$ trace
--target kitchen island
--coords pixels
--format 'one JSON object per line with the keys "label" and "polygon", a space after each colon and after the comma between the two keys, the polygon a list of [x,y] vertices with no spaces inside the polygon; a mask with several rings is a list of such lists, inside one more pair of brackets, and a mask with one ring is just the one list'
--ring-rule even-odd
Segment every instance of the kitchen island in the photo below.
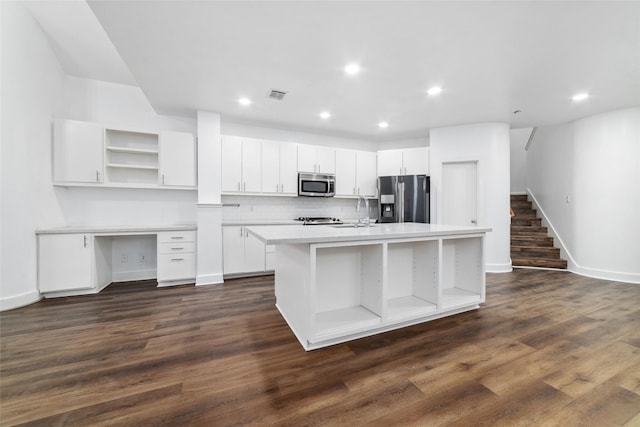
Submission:
{"label": "kitchen island", "polygon": [[275,290],[276,306],[304,348],[311,350],[479,308],[485,297],[484,238],[490,228],[413,223],[393,223],[389,224],[373,224],[369,227],[355,227],[351,225],[319,226],[306,226],[298,225],[249,227],[248,231],[268,245],[276,245]]}

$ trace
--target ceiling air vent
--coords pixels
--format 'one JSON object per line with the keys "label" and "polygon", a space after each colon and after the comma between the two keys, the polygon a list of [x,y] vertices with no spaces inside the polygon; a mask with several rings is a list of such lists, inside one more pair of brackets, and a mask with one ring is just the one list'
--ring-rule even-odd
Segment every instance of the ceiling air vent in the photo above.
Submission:
{"label": "ceiling air vent", "polygon": [[283,100],[283,99],[287,93],[286,91],[271,89],[268,95],[268,98],[273,99],[280,101]]}

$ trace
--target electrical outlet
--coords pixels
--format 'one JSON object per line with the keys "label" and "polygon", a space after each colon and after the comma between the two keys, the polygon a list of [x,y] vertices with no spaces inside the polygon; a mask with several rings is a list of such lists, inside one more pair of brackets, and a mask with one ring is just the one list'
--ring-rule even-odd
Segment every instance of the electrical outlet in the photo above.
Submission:
{"label": "electrical outlet", "polygon": [[141,256],[140,254],[140,262],[143,263],[146,261],[146,257],[143,253]]}
{"label": "electrical outlet", "polygon": [[128,255],[126,254],[122,254],[121,257],[121,262],[123,263],[127,263],[128,261]]}
{"label": "electrical outlet", "polygon": [[565,198],[565,202],[568,204],[572,203],[571,202],[571,197],[570,195],[566,195]]}

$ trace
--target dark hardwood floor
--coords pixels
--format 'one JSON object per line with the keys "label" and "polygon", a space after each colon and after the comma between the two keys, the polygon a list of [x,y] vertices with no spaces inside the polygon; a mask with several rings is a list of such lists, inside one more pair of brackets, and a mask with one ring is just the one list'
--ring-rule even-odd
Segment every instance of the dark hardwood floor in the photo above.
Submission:
{"label": "dark hardwood floor", "polygon": [[315,351],[305,353],[274,306],[273,276],[231,280],[220,286],[160,288],[148,281],[112,285],[98,295],[50,300],[0,314],[0,425],[208,425],[311,425],[608,426],[640,426],[640,285],[603,281],[562,272],[520,269],[506,274],[487,275],[487,301],[479,310]]}

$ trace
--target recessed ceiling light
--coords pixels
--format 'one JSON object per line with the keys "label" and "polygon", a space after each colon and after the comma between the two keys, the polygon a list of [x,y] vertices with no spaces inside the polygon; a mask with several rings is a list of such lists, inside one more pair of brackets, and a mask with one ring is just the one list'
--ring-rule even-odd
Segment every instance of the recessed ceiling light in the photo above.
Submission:
{"label": "recessed ceiling light", "polygon": [[388,128],[389,124],[386,122],[383,121],[378,123],[378,127],[384,129],[384,128]]}
{"label": "recessed ceiling light", "polygon": [[344,70],[346,74],[350,75],[354,75],[360,72],[360,67],[359,65],[355,63],[351,63],[346,66]]}
{"label": "recessed ceiling light", "polygon": [[242,97],[238,99],[238,101],[241,105],[246,106],[250,105],[252,102],[251,100],[245,97]]}
{"label": "recessed ceiling light", "polygon": [[573,101],[581,101],[586,99],[589,98],[590,95],[587,93],[581,93],[574,95],[572,98]]}
{"label": "recessed ceiling light", "polygon": [[319,116],[323,119],[329,119],[331,116],[332,115],[328,112],[324,111],[319,114]]}
{"label": "recessed ceiling light", "polygon": [[439,87],[432,87],[427,91],[428,95],[432,95],[430,96],[436,95],[441,93],[442,89]]}

